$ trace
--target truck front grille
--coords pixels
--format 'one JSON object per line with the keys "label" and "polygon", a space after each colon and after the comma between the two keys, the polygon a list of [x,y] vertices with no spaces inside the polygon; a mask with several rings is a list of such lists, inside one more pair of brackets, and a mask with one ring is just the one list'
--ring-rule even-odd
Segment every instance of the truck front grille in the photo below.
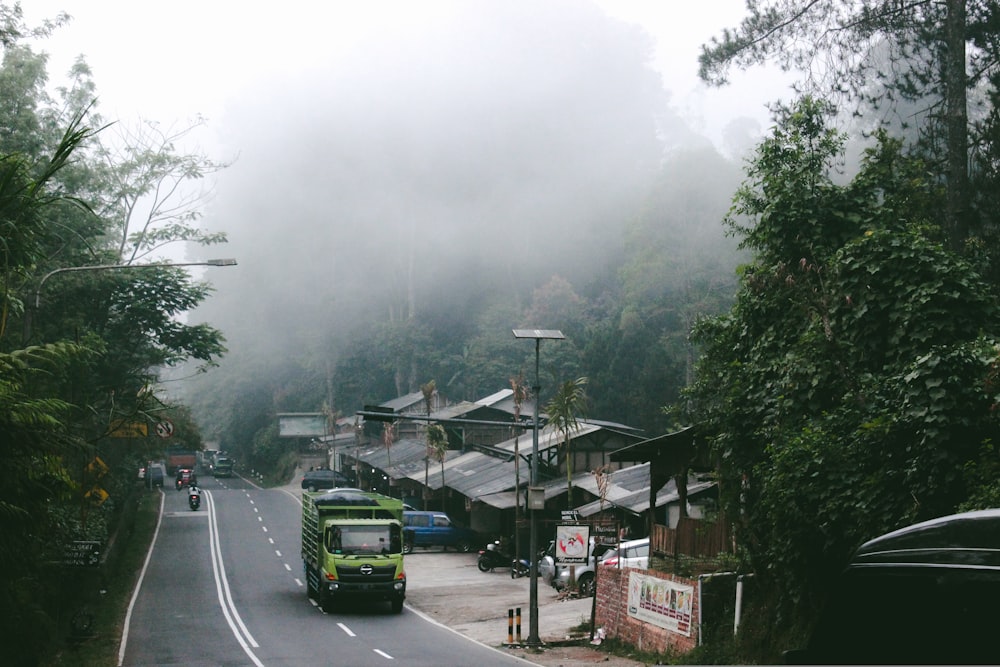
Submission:
{"label": "truck front grille", "polygon": [[[394,581],[396,569],[396,564],[383,565],[365,566],[344,565],[338,564],[337,571],[339,580],[345,583],[366,583],[389,582]],[[371,567],[371,574],[362,574],[362,568]]]}

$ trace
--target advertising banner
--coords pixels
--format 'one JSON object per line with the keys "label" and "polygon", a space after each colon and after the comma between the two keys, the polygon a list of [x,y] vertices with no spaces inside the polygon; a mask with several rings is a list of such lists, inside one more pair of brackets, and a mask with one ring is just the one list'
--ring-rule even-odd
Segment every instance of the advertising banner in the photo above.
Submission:
{"label": "advertising banner", "polygon": [[628,594],[628,615],[637,619],[685,636],[691,636],[694,593],[694,587],[630,571]]}
{"label": "advertising banner", "polygon": [[556,544],[554,561],[558,565],[583,564],[587,562],[590,527],[586,525],[558,525],[556,529]]}
{"label": "advertising banner", "polygon": [[279,425],[279,437],[315,437],[327,435],[327,423],[326,416],[321,413],[278,413]]}

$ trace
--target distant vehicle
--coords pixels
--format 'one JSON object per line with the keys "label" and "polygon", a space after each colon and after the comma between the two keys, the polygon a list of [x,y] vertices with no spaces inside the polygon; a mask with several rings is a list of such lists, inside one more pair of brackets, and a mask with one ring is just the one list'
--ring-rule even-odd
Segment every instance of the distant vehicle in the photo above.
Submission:
{"label": "distant vehicle", "polygon": [[163,464],[155,463],[150,465],[145,476],[147,486],[151,488],[154,486],[162,487],[164,483],[165,471]]}
{"label": "distant vehicle", "polygon": [[327,469],[316,469],[305,472],[301,481],[301,488],[308,491],[313,492],[324,489],[340,488],[353,486],[353,480],[347,475],[338,471]]}
{"label": "distant vehicle", "polygon": [[197,486],[197,478],[195,472],[191,469],[182,468],[176,473],[175,482],[175,486],[178,491],[187,486]]}
{"label": "distant vehicle", "polygon": [[784,653],[785,664],[1000,664],[1000,644],[996,639],[996,607],[1000,592],[1000,508],[951,515],[912,525],[883,535],[861,545],[843,573],[831,588],[831,596],[806,647]]}
{"label": "distant vehicle", "polygon": [[170,448],[166,454],[166,465],[171,474],[176,474],[177,471],[183,468],[194,470],[197,462],[196,451],[177,448]]}
{"label": "distant vehicle", "polygon": [[411,551],[413,546],[429,547],[430,546],[453,547],[462,552],[470,552],[480,541],[478,534],[474,530],[462,526],[454,522],[446,513],[437,511],[403,511],[404,526],[413,532],[413,545],[407,545]]}
{"label": "distant vehicle", "polygon": [[618,547],[605,553],[600,561],[602,565],[624,568],[633,568],[644,569],[648,568],[650,545],[649,538],[643,538],[620,543]]}
{"label": "distant vehicle", "polygon": [[213,476],[217,478],[220,477],[232,477],[233,473],[233,460],[226,457],[217,457],[213,467]]}
{"label": "distant vehicle", "polygon": [[138,473],[138,480],[144,482],[147,487],[158,486],[163,486],[164,472],[162,464],[155,463],[147,466],[140,467]]}
{"label": "distant vehicle", "polygon": [[201,465],[205,468],[211,471],[213,468],[218,450],[214,449],[206,449],[198,453]]}

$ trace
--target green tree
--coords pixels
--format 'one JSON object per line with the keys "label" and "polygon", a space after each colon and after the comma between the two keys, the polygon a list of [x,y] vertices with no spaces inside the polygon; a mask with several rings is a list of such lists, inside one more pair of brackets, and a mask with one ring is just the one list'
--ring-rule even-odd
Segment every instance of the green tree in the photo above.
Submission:
{"label": "green tree", "polygon": [[588,381],[587,377],[580,377],[574,380],[568,380],[558,385],[555,393],[546,406],[545,410],[548,423],[558,430],[562,442],[561,446],[566,467],[567,483],[567,509],[573,509],[572,477],[573,471],[572,437],[579,428],[578,419],[585,415],[587,399],[585,389]]}
{"label": "green tree", "polygon": [[[0,553],[0,615],[6,620],[0,632],[10,650],[6,659],[15,664],[36,664],[42,651],[59,645],[52,641],[58,615],[74,605],[82,587],[65,588],[63,579],[47,571],[67,542],[78,539],[108,540],[115,516],[135,484],[136,463],[148,452],[108,437],[121,420],[152,420],[168,406],[153,391],[162,368],[193,357],[209,365],[222,353],[222,334],[206,325],[185,325],[179,318],[205,298],[210,290],[177,269],[110,272],[52,273],[56,268],[120,264],[112,222],[100,214],[106,193],[95,158],[98,135],[89,71],[81,60],[73,67],[73,87],[59,90],[59,103],[47,96],[45,59],[20,42],[29,35],[44,35],[62,19],[34,31],[23,25],[19,6],[0,5],[0,47],[3,51],[0,81],[0,203],[0,417],[3,446],[0,456],[0,528],[5,536]],[[99,505],[88,494],[94,483],[86,471],[99,455],[110,471],[100,484],[111,495]]]}
{"label": "green tree", "polygon": [[988,80],[997,65],[996,26],[997,7],[991,0],[947,0],[931,3],[914,0],[866,0],[859,2],[844,0],[815,0],[805,3],[782,0],[747,0],[748,14],[736,29],[726,31],[703,48],[700,58],[700,75],[707,83],[725,84],[731,66],[747,67],[774,59],[782,68],[808,73],[802,88],[814,93],[836,97],[847,95],[890,114],[898,101],[920,101],[925,130],[943,139],[944,150],[934,150],[934,156],[940,160],[947,180],[946,205],[940,213],[952,243],[962,244],[970,232],[968,90]]}
{"label": "green tree", "polygon": [[675,151],[664,163],[659,180],[647,198],[641,214],[630,224],[625,237],[626,260],[618,272],[622,290],[607,299],[615,308],[587,328],[585,366],[588,377],[602,390],[593,396],[595,413],[644,429],[648,434],[663,433],[673,426],[660,408],[677,401],[683,387],[691,380],[696,352],[687,335],[698,317],[723,313],[731,304],[736,282],[733,272],[738,257],[735,242],[728,238],[719,224],[739,183],[739,169],[712,150]]}
{"label": "green tree", "polygon": [[773,605],[769,628],[795,628],[808,623],[821,604],[828,584],[861,541],[913,521],[949,513],[969,499],[975,481],[965,473],[994,435],[996,391],[988,382],[997,360],[996,341],[983,335],[1000,324],[996,295],[974,266],[948,248],[933,221],[940,187],[922,161],[904,155],[901,143],[882,134],[866,153],[859,174],[844,186],[833,182],[834,166],[842,158],[843,136],[828,126],[829,106],[807,98],[779,113],[774,133],[759,148],[727,223],[755,259],[740,270],[740,289],[729,314],[700,321],[693,336],[704,349],[694,382],[687,392],[690,423],[698,423],[712,433],[727,515],[737,519],[738,541]]}

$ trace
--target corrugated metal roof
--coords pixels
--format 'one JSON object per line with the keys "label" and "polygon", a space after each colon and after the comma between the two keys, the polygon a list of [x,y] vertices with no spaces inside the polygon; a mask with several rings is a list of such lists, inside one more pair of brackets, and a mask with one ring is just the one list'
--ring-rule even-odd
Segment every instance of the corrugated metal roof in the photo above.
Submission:
{"label": "corrugated metal roof", "polygon": [[[489,407],[508,413],[512,415],[515,413],[515,402],[512,395],[507,397],[493,403]],[[534,409],[534,403],[531,398],[522,402],[521,406],[520,413],[522,419],[531,419]]]}
{"label": "corrugated metal roof", "polygon": [[[629,511],[637,515],[649,509],[649,486],[647,482],[646,488],[638,490],[615,500],[608,498],[604,505],[604,509],[608,509],[612,506]],[[673,478],[656,493],[656,507],[661,507],[668,504],[678,502],[679,498],[675,480]],[[711,481],[701,481],[696,477],[690,477],[688,483],[688,495],[689,499],[715,486],[717,482]],[[587,517],[598,513],[602,510],[600,500],[596,500],[576,508],[582,517]]]}
{"label": "corrugated metal roof", "polygon": [[422,404],[424,401],[423,393],[418,391],[383,402],[378,406],[391,409],[395,412],[400,413],[404,411],[408,408],[412,408],[416,404]]}
{"label": "corrugated metal roof", "polygon": [[[445,462],[444,483],[470,499],[493,503],[483,498],[504,492],[510,492],[510,500],[495,499],[514,507],[515,465],[514,460],[515,442],[513,438],[493,446],[496,451],[508,453],[504,458],[481,451],[461,452],[449,449]],[[370,466],[384,471],[396,479],[408,478],[435,490],[442,487],[441,464],[433,460],[425,467],[426,444],[423,439],[404,438],[393,444],[390,452],[380,443],[374,443],[362,449],[358,454],[359,459]],[[533,447],[531,430],[516,438],[521,459],[518,471],[521,485],[530,483],[530,463],[525,458],[529,458]],[[640,482],[631,478],[642,472],[626,473],[615,471],[609,493],[616,497],[627,494]],[[555,428],[548,426],[539,431],[539,453],[560,445],[561,436]],[[574,484],[597,496],[596,481],[590,472],[581,472],[573,476]],[[565,492],[565,477],[543,483],[548,498]],[[605,428],[596,424],[581,423],[580,428],[572,434],[573,439],[583,437]],[[641,464],[645,469],[646,487],[649,482],[648,464]]]}
{"label": "corrugated metal roof", "polygon": [[513,389],[503,389],[493,394],[475,401],[478,405],[491,406],[500,401],[508,398],[513,395]]}
{"label": "corrugated metal roof", "polygon": [[457,419],[484,406],[468,401],[463,401],[444,407],[431,413],[430,418],[434,420],[442,420]]}
{"label": "corrugated metal roof", "polygon": [[[445,484],[450,488],[473,500],[496,492],[510,490],[515,486],[515,465],[513,460],[507,461],[478,452],[468,452],[445,462]],[[522,461],[519,467],[518,474],[522,485],[526,485],[530,479],[530,468],[526,462]],[[438,465],[436,475],[429,480],[429,485],[433,488],[440,488],[440,465]],[[423,477],[410,477],[422,483]]]}
{"label": "corrugated metal roof", "polygon": [[[500,492],[481,495],[474,499],[500,509],[509,509],[515,506],[515,494],[513,490]],[[539,484],[543,491],[546,501],[566,493],[566,477],[559,477],[554,479],[545,481]],[[574,488],[586,488],[587,478],[594,478],[590,472],[575,473],[572,477]],[[525,479],[522,483],[522,489],[527,486],[529,480]]]}

